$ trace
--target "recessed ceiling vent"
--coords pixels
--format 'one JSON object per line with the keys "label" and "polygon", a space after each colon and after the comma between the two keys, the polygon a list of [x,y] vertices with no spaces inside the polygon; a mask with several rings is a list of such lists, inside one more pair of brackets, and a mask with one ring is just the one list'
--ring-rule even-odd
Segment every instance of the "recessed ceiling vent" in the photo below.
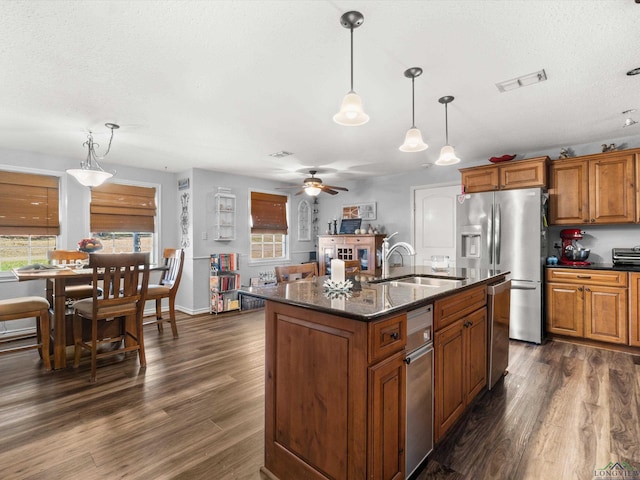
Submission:
{"label": "recessed ceiling vent", "polygon": [[547,80],[546,72],[543,68],[542,70],[532,73],[513,79],[501,82],[496,84],[497,88],[501,93],[517,89],[518,88],[527,86],[535,84]]}
{"label": "recessed ceiling vent", "polygon": [[292,155],[294,153],[285,151],[280,151],[278,152],[277,152],[269,154],[269,156],[271,156],[275,158],[281,158]]}

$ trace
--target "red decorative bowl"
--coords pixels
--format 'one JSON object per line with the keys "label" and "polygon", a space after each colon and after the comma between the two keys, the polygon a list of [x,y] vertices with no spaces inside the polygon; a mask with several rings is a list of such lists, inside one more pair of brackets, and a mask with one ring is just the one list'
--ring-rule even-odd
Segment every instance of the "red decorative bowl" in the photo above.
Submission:
{"label": "red decorative bowl", "polygon": [[512,160],[516,157],[515,153],[514,155],[504,155],[500,157],[491,157],[489,160],[490,162],[495,163],[503,162]]}

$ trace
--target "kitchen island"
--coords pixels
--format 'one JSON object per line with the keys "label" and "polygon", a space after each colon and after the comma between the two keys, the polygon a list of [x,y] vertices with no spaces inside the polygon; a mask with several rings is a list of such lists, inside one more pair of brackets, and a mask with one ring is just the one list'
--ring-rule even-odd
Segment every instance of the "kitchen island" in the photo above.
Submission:
{"label": "kitchen island", "polygon": [[[467,325],[463,318],[454,317],[456,312],[465,313],[465,294],[474,291],[477,308],[478,292],[482,295],[480,313],[486,319],[486,285],[503,279],[508,272],[468,269],[452,269],[437,273],[427,267],[393,268],[388,278],[355,276],[352,290],[345,295],[327,291],[323,286],[325,277],[264,287],[242,288],[243,294],[265,299],[266,340],[265,387],[265,464],[261,473],[268,479],[386,479],[403,480],[405,476],[405,348],[407,337],[407,313],[422,306],[441,302],[446,311],[435,311],[436,323],[439,315],[447,319],[447,332],[458,323]],[[426,287],[394,280],[416,275],[429,275],[449,280],[437,285]],[[486,371],[486,324],[485,320],[482,339],[485,365],[481,369]],[[461,302],[443,302],[449,298],[461,298]]]}

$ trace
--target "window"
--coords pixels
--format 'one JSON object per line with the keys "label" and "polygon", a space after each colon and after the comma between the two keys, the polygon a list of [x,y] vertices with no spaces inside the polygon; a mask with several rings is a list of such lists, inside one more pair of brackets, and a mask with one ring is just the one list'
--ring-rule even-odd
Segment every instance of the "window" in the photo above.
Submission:
{"label": "window", "polygon": [[114,253],[135,252],[154,252],[154,242],[156,206],[155,198],[156,194],[155,188],[108,183],[91,189],[90,228],[92,235],[100,239],[106,252]]}
{"label": "window", "polygon": [[251,192],[250,214],[251,218],[250,255],[250,261],[279,260],[288,258],[287,245],[288,232],[287,217],[287,196],[270,194],[258,192]]}
{"label": "window", "polygon": [[54,176],[16,172],[0,171],[0,271],[8,271],[14,268],[34,263],[47,263],[47,251],[56,247],[57,236],[60,232],[59,217],[59,178]]}

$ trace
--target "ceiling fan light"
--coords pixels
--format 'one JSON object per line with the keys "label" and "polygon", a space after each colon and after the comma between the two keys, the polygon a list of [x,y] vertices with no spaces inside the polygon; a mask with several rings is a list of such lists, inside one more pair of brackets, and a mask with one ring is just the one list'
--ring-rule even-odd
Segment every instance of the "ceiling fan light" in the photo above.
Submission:
{"label": "ceiling fan light", "polygon": [[67,173],[73,176],[78,182],[84,186],[93,187],[100,185],[113,176],[114,175],[110,173],[105,171],[90,169],[83,168],[79,169],[68,169]]}
{"label": "ceiling fan light", "polygon": [[340,110],[333,118],[334,121],[339,124],[345,126],[358,126],[367,123],[369,120],[369,116],[364,113],[360,96],[354,92],[349,92],[343,99]]}
{"label": "ceiling fan light", "polygon": [[428,145],[423,141],[421,133],[418,128],[412,127],[407,131],[404,142],[399,148],[400,151],[407,152],[417,152],[425,150],[428,148]]}
{"label": "ceiling fan light", "polygon": [[446,145],[441,148],[440,156],[435,162],[436,165],[443,166],[451,165],[459,163],[460,159],[456,155],[453,146],[449,145]]}
{"label": "ceiling fan light", "polygon": [[320,187],[314,186],[308,186],[306,187],[305,188],[305,193],[310,196],[317,196],[321,193],[322,189]]}

